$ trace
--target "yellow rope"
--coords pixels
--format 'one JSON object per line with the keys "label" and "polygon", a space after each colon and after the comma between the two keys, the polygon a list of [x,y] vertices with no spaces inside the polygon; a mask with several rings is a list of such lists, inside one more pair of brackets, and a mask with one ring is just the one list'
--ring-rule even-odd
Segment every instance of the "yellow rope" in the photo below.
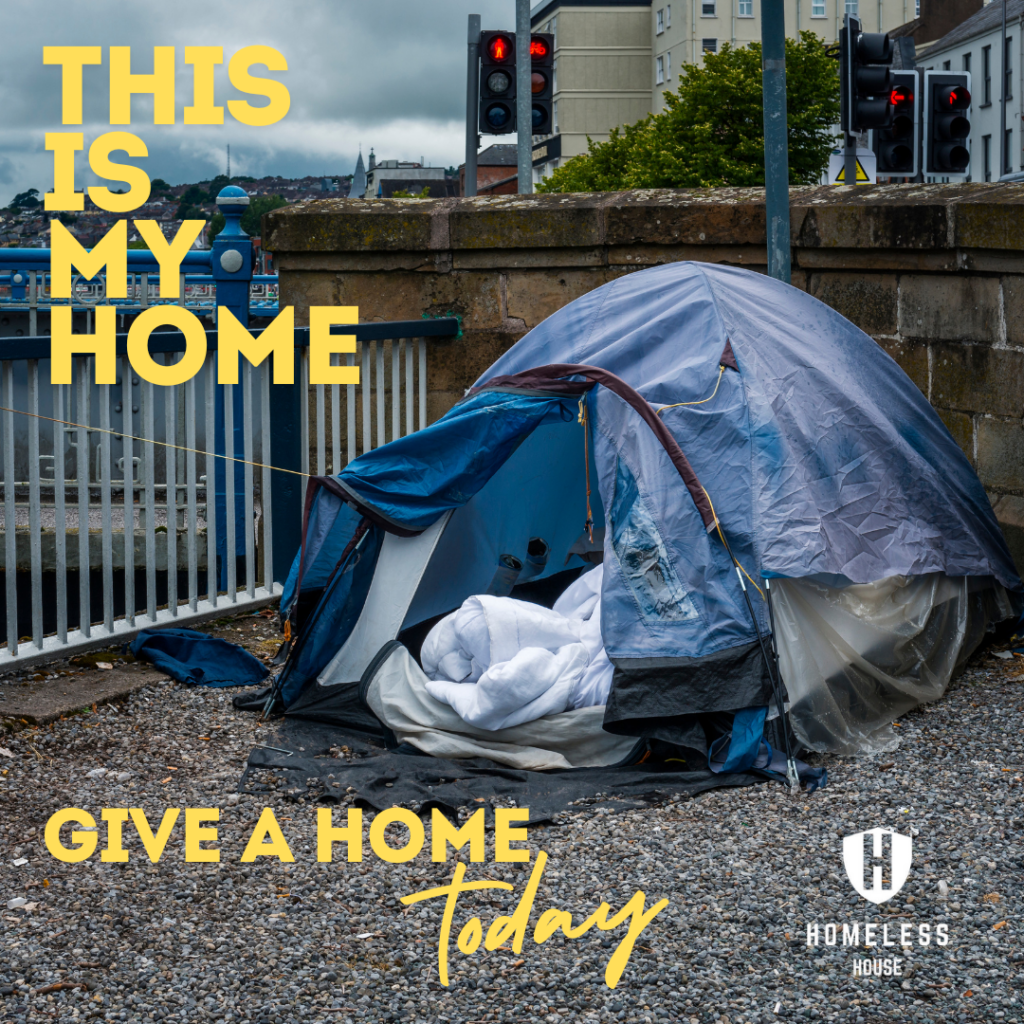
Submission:
{"label": "yellow rope", "polygon": [[712,400],[717,393],[725,368],[725,364],[720,364],[720,372],[714,390],[711,395],[704,399],[698,401],[677,403],[663,406],[656,411],[659,416],[664,410],[684,406],[690,406],[704,404]]}
{"label": "yellow rope", "polygon": [[[300,472],[251,461],[222,454],[130,435],[119,431],[76,423],[12,408],[0,406],[0,411],[9,412],[94,432],[106,433],[116,437],[121,437],[147,444],[155,444],[166,448],[195,453],[208,457],[218,458],[242,464],[305,477],[309,475]],[[111,483],[115,484],[121,481],[111,479]]]}
{"label": "yellow rope", "polygon": [[586,487],[586,509],[587,515],[585,525],[591,543],[593,543],[593,517],[591,505],[591,485],[589,471],[589,429],[585,395],[579,399],[579,410],[578,421],[584,428],[584,444]]}
{"label": "yellow rope", "polygon": [[[703,492],[707,498],[714,517],[718,533],[723,544],[727,551],[729,550],[723,535],[719,519],[707,491],[702,487]],[[755,588],[763,600],[766,600],[763,592],[754,580],[742,565],[732,556],[735,565]]]}

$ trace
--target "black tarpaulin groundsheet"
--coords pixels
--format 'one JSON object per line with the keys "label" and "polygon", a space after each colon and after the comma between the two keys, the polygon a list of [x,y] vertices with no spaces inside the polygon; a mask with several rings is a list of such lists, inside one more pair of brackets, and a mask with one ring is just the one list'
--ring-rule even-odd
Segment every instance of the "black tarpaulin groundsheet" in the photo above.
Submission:
{"label": "black tarpaulin groundsheet", "polygon": [[357,803],[380,811],[396,804],[410,805],[422,813],[436,807],[450,817],[461,807],[475,808],[499,801],[530,809],[530,822],[550,820],[576,802],[602,794],[619,806],[642,806],[719,787],[749,785],[763,780],[751,774],[714,774],[710,771],[678,771],[670,764],[647,763],[620,767],[541,771],[516,770],[483,758],[448,760],[413,752],[386,749],[382,735],[291,717],[268,722],[260,743],[251,753],[239,786],[242,792],[258,792],[266,785],[259,780],[265,770],[288,779],[288,794],[336,802],[349,795]]}

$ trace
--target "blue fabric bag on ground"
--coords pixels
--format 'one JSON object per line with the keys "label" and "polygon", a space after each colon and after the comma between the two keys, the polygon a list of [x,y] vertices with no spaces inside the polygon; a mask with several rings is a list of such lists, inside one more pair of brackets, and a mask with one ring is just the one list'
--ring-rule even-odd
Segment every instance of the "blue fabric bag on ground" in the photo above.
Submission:
{"label": "blue fabric bag on ground", "polygon": [[187,684],[219,687],[256,685],[269,674],[269,669],[238,645],[197,631],[181,628],[142,630],[129,647],[136,659],[149,661],[176,680]]}

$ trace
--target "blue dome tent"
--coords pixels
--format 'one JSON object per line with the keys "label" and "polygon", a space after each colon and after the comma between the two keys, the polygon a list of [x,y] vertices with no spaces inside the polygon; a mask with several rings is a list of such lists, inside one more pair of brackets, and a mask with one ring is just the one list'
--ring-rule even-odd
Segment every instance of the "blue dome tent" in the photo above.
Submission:
{"label": "blue dome tent", "polygon": [[[942,695],[953,673],[994,624],[1021,613],[1022,585],[983,488],[955,441],[915,385],[874,341],[835,311],[797,289],[749,271],[701,263],[676,263],[629,274],[572,302],[520,339],[436,424],[360,456],[336,477],[310,480],[303,537],[281,605],[302,626],[271,697],[288,713],[343,721],[356,707],[380,720],[398,742],[445,757],[487,756],[503,763],[538,768],[620,764],[652,753],[733,771],[764,766],[764,737],[779,745],[789,724],[797,747],[822,751],[881,750],[896,744],[888,724],[911,707]],[[425,692],[418,650],[428,627],[506,574],[514,597],[547,602],[596,563],[602,564],[600,629],[614,672],[606,705],[563,712],[492,734],[468,725]]]}

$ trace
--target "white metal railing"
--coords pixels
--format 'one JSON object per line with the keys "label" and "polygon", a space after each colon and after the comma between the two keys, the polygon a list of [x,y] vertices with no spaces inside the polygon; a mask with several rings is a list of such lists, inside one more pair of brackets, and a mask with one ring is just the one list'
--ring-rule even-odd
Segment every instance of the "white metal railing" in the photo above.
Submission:
{"label": "white metal railing", "polygon": [[[201,373],[174,389],[154,385],[135,377],[126,356],[118,360],[118,384],[95,385],[93,357],[75,358],[72,385],[49,385],[49,360],[2,361],[0,433],[3,446],[3,567],[5,571],[6,646],[0,646],[0,668],[126,638],[148,626],[173,623],[265,602],[281,591],[269,578],[272,564],[272,527],[269,513],[270,471],[262,454],[269,451],[270,370],[245,364],[237,388],[216,385],[214,354],[210,354]],[[241,499],[252,514],[242,516],[244,538],[238,538],[234,511],[238,485],[224,487],[224,517],[210,515],[216,457],[213,444],[219,390],[226,424],[234,423],[234,399],[240,397],[243,452],[234,453],[234,430],[224,430],[223,464],[241,476]],[[220,559],[227,585],[218,592],[216,580],[219,517],[226,554],[244,548],[243,580],[239,581],[235,557]],[[77,595],[68,593],[68,573],[77,571]],[[136,593],[136,570],[144,574],[141,593]],[[30,626],[23,612],[26,595],[30,603]],[[179,592],[179,573],[185,582],[184,593]],[[24,366],[24,387],[16,369]]]}
{"label": "white metal railing", "polygon": [[[358,341],[356,354],[334,357],[335,365],[360,366],[360,383],[347,385],[313,385],[314,395],[309,415],[303,422],[304,432],[301,444],[303,455],[302,470],[305,475],[335,475],[360,454],[427,426],[426,338]],[[310,394],[308,349],[303,348],[300,360],[301,385],[303,394]]]}
{"label": "white metal railing", "polygon": [[[268,603],[281,593],[281,579],[274,581],[271,435],[273,416],[270,360],[255,368],[243,359],[239,386],[216,384],[216,353],[211,351],[200,374],[180,387],[160,387],[138,379],[125,356],[118,357],[116,385],[96,385],[93,357],[75,357],[71,385],[51,385],[48,360],[31,358],[0,360],[0,464],[0,557],[4,574],[6,644],[0,643],[0,671],[129,638],[145,627],[176,624]],[[356,353],[333,359],[360,368],[360,384],[310,386],[308,348],[299,346],[299,389],[308,398],[299,417],[301,455],[286,472],[334,476],[359,454],[427,426],[427,351],[425,338],[359,340]],[[237,451],[235,429],[222,430],[220,455],[215,450],[218,405],[225,424],[237,424],[242,440]],[[235,467],[235,486],[221,484],[221,513],[213,515],[217,480],[231,479],[231,468]],[[166,352],[163,360],[174,363],[178,354]]]}

